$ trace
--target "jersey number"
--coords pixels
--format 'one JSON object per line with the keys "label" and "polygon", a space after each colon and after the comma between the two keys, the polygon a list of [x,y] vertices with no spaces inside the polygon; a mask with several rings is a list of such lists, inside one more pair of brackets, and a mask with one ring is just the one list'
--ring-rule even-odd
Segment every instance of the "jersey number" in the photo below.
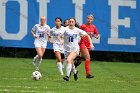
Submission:
{"label": "jersey number", "polygon": [[69,42],[73,42],[74,40],[73,36],[69,36]]}
{"label": "jersey number", "polygon": [[44,37],[44,33],[40,33],[42,34],[39,34],[39,38],[40,38]]}

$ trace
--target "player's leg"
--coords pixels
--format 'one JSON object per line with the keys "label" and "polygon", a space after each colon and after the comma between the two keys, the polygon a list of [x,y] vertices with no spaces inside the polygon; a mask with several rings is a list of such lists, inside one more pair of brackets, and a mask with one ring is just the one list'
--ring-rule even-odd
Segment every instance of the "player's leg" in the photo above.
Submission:
{"label": "player's leg", "polygon": [[46,47],[43,47],[41,48],[42,52],[42,57],[39,63],[40,63],[39,66],[41,63],[43,58],[44,52],[45,54]]}
{"label": "player's leg", "polygon": [[38,55],[37,55],[33,58],[33,62],[32,63],[34,67],[38,58]]}
{"label": "player's leg", "polygon": [[82,58],[79,54],[74,60],[74,65],[76,69],[82,62]]}
{"label": "player's leg", "polygon": [[66,77],[63,78],[64,80],[69,81],[70,71],[71,73],[72,68],[72,64],[74,59],[76,58],[77,54],[76,52],[70,52],[67,58],[67,62],[66,71]]}
{"label": "player's leg", "polygon": [[66,64],[66,62],[65,58],[64,53],[61,52],[61,58],[62,64],[62,68],[64,68]]}
{"label": "player's leg", "polygon": [[[82,62],[82,58],[80,54],[79,56],[77,56],[74,63],[76,69]],[[86,45],[83,43],[81,43],[79,44],[80,50],[81,52],[81,49],[86,48]]]}
{"label": "player's leg", "polygon": [[62,64],[61,56],[61,52],[60,51],[56,51],[54,52],[57,60],[57,63],[58,69],[61,75],[63,75]]}
{"label": "player's leg", "polygon": [[36,47],[36,49],[38,57],[36,63],[36,70],[39,70],[39,67],[41,63],[42,59],[43,56],[46,48]]}
{"label": "player's leg", "polygon": [[86,78],[93,78],[93,77],[90,73],[90,57],[89,50],[87,48],[83,48],[79,51],[81,51],[81,53],[85,60],[85,66],[86,74]]}

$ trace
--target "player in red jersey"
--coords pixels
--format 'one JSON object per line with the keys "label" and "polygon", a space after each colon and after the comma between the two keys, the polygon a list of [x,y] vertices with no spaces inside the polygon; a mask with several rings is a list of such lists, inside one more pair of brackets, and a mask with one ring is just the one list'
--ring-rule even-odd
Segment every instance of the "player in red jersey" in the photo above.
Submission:
{"label": "player in red jersey", "polygon": [[[93,78],[95,77],[91,75],[90,72],[90,52],[89,54],[90,48],[90,43],[87,38],[88,37],[82,37],[79,44],[80,48],[80,51],[82,56],[85,60],[85,66],[86,74],[86,78]],[[87,20],[86,24],[81,25],[81,27],[80,28],[86,32],[87,32],[88,35],[92,38],[93,35],[97,40],[98,38],[98,31],[95,25],[92,24],[92,23],[94,19],[93,14],[92,16],[91,14],[87,16]],[[81,57],[76,59],[78,60],[74,63],[75,67],[76,67],[81,64],[82,60]]]}

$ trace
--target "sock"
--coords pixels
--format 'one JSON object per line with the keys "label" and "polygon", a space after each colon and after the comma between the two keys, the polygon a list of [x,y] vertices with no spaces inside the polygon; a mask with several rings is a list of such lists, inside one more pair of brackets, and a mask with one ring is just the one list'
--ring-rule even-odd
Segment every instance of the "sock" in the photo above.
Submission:
{"label": "sock", "polygon": [[90,60],[88,59],[86,59],[85,64],[86,75],[89,75],[90,73]]}
{"label": "sock", "polygon": [[42,61],[42,59],[38,58],[36,62],[36,67],[39,67]]}
{"label": "sock", "polygon": [[72,64],[72,69],[74,73],[75,75],[77,71],[74,64]]}
{"label": "sock", "polygon": [[36,55],[33,60],[35,63],[38,58],[38,55]]}
{"label": "sock", "polygon": [[70,73],[72,69],[72,64],[67,64],[66,69],[66,76],[68,76],[69,78],[70,74]]}
{"label": "sock", "polygon": [[63,75],[62,64],[61,62],[57,62],[58,69],[61,75]]}

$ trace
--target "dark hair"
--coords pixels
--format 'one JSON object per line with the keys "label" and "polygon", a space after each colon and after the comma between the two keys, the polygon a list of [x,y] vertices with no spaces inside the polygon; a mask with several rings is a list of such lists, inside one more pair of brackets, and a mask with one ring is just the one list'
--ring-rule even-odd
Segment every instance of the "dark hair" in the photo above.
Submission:
{"label": "dark hair", "polygon": [[76,20],[73,16],[72,18],[69,18],[69,20],[72,19],[75,21],[76,24]]}
{"label": "dark hair", "polygon": [[66,19],[64,20],[64,24],[65,24],[67,20],[69,21],[69,19]]}
{"label": "dark hair", "polygon": [[62,19],[60,17],[56,17],[55,20],[55,22],[58,18],[62,23]]}
{"label": "dark hair", "polygon": [[70,19],[68,20],[73,19],[75,22],[75,27],[80,28],[78,21],[77,23],[75,18],[68,18]]}
{"label": "dark hair", "polygon": [[80,28],[80,26],[78,22],[76,22],[75,27]]}

